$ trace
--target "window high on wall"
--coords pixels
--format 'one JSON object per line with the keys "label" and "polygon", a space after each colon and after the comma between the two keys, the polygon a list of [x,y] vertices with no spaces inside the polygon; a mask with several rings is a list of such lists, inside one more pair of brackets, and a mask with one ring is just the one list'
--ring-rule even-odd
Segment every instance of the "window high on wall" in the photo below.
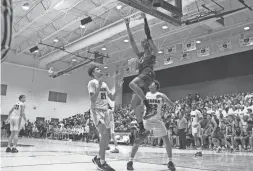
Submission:
{"label": "window high on wall", "polygon": [[1,94],[2,96],[6,96],[7,92],[7,85],[3,84],[1,84]]}
{"label": "window high on wall", "polygon": [[67,93],[63,93],[59,92],[49,91],[48,101],[58,102],[65,103],[67,102]]}

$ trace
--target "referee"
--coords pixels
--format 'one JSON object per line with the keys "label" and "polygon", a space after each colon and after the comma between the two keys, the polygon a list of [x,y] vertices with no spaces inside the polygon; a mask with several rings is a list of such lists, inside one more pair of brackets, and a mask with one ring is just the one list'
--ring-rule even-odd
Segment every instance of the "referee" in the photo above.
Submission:
{"label": "referee", "polygon": [[13,13],[12,4],[12,0],[1,0],[1,8],[2,13],[1,18],[2,26],[1,51],[1,62],[3,62],[6,58],[6,56],[10,48],[12,36],[12,29]]}

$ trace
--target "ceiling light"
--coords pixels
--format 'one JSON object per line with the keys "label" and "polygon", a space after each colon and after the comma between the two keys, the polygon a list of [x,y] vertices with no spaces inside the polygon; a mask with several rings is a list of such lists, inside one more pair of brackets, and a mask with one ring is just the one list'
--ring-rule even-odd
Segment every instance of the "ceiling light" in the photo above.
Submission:
{"label": "ceiling light", "polygon": [[56,37],[54,40],[55,44],[56,43],[59,41]]}
{"label": "ceiling light", "polygon": [[74,57],[72,60],[72,62],[76,62],[77,61]]}
{"label": "ceiling light", "polygon": [[247,26],[248,27],[244,27],[244,30],[249,30],[251,28]]}
{"label": "ceiling light", "polygon": [[24,11],[25,10],[29,10],[29,3],[27,2],[25,2],[22,7]]}
{"label": "ceiling light", "polygon": [[199,40],[196,41],[197,45],[198,44],[202,42]]}
{"label": "ceiling light", "polygon": [[81,28],[85,28],[86,26],[81,24],[80,27]]}
{"label": "ceiling light", "polygon": [[130,41],[127,39],[124,40],[125,44],[126,43]]}
{"label": "ceiling light", "polygon": [[106,66],[103,68],[107,69],[109,67]]}
{"label": "ceiling light", "polygon": [[122,5],[119,5],[116,7],[119,11],[122,7]]}
{"label": "ceiling light", "polygon": [[164,52],[160,50],[160,51],[157,52],[160,54],[162,54]]}
{"label": "ceiling light", "polygon": [[64,1],[65,0],[63,0],[61,1],[54,6],[53,8],[56,9],[62,5]]}
{"label": "ceiling light", "polygon": [[163,27],[162,25],[162,29],[168,29],[168,26],[164,25]]}
{"label": "ceiling light", "polygon": [[104,47],[101,49],[104,51],[107,49]]}

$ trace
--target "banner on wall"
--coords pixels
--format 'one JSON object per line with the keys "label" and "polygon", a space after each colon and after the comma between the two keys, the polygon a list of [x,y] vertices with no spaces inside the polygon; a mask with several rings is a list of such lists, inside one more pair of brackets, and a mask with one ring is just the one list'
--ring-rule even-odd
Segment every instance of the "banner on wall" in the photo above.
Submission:
{"label": "banner on wall", "polygon": [[224,52],[232,50],[232,45],[231,40],[227,40],[229,41],[219,42],[217,45],[220,52]]}
{"label": "banner on wall", "polygon": [[175,54],[177,52],[176,45],[173,45],[167,49],[164,49],[164,53],[167,54]]}
{"label": "banner on wall", "polygon": [[188,53],[183,53],[181,56],[180,61],[183,61],[191,59],[191,55],[188,51]]}
{"label": "banner on wall", "polygon": [[253,36],[248,36],[250,37],[243,37],[239,38],[239,43],[240,47],[244,47],[253,45]]}
{"label": "banner on wall", "polygon": [[164,56],[164,65],[169,65],[173,63],[173,58],[170,56]]}
{"label": "banner on wall", "polygon": [[210,46],[204,46],[197,49],[197,56],[199,57],[203,57],[211,55],[210,54]]}
{"label": "banner on wall", "polygon": [[183,44],[183,52],[189,52],[195,50],[196,50],[196,41],[195,40],[190,42],[184,43]]}

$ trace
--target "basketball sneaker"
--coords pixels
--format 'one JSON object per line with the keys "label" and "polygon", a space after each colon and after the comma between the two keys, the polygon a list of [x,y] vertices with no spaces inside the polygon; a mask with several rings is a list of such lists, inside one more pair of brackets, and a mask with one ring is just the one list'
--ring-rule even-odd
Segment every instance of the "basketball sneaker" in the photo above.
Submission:
{"label": "basketball sneaker", "polygon": [[219,153],[222,151],[221,147],[218,147],[216,152]]}
{"label": "basketball sneaker", "polygon": [[18,150],[16,148],[12,148],[11,153],[18,153]]}
{"label": "basketball sneaker", "polygon": [[134,170],[133,165],[133,161],[129,161],[127,164],[127,170]]}
{"label": "basketball sneaker", "polygon": [[119,151],[116,147],[113,151],[110,152],[112,153],[119,153]]}
{"label": "basketball sneaker", "polygon": [[115,171],[112,167],[105,162],[104,164],[100,164],[99,166],[99,170],[100,169],[103,171]]}
{"label": "basketball sneaker", "polygon": [[99,157],[98,159],[96,155],[92,160],[93,163],[98,166],[100,165],[100,162]]}
{"label": "basketball sneaker", "polygon": [[175,171],[176,169],[173,162],[171,161],[169,161],[168,165],[167,165],[170,171]]}
{"label": "basketball sneaker", "polygon": [[10,147],[7,147],[6,152],[8,153],[12,151]]}
{"label": "basketball sneaker", "polygon": [[107,146],[106,150],[110,150],[110,148],[111,147]]}
{"label": "basketball sneaker", "polygon": [[196,152],[194,156],[197,157],[202,157],[202,152],[197,152],[197,154]]}

